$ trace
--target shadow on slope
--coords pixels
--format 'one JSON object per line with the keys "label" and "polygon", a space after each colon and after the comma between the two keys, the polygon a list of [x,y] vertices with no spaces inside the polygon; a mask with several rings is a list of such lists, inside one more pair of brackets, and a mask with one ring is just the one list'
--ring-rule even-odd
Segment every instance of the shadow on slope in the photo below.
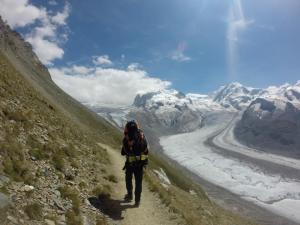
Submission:
{"label": "shadow on slope", "polygon": [[116,220],[121,220],[125,218],[122,216],[122,212],[127,209],[130,208],[135,208],[135,206],[134,205],[130,205],[129,202],[122,200],[118,200],[110,198],[110,196],[106,195],[99,195],[97,199],[97,197],[91,197],[88,199],[91,205],[92,205],[103,213],[111,218],[111,219]]}

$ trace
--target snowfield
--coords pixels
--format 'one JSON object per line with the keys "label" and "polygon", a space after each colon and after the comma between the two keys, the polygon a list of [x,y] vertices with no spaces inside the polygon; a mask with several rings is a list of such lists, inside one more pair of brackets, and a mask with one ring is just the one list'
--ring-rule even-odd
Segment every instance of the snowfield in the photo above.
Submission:
{"label": "snowfield", "polygon": [[[246,200],[250,201],[275,213],[294,221],[300,224],[300,181],[291,179],[285,178],[279,174],[266,173],[256,165],[234,158],[226,157],[213,151],[212,149],[204,144],[208,137],[209,137],[226,126],[226,124],[221,124],[216,126],[207,126],[193,132],[162,137],[160,139],[160,143],[163,148],[164,153],[169,157],[173,159],[191,171],[207,181],[224,188]],[[293,161],[285,161],[286,157],[278,157],[278,162],[295,167]],[[259,153],[248,149],[246,154],[250,154],[254,157],[260,157]],[[240,152],[244,151],[244,146],[235,146],[235,150]],[[225,135],[217,143],[222,145],[222,139]],[[264,154],[264,158],[268,158],[268,154]],[[298,162],[296,162],[296,168],[298,168]]]}

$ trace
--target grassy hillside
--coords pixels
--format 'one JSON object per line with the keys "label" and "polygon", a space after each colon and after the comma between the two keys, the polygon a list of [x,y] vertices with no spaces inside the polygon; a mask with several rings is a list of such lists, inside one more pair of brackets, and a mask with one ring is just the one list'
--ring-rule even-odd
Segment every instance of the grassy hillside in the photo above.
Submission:
{"label": "grassy hillside", "polygon": [[[19,224],[29,224],[30,219],[42,220],[49,218],[55,221],[64,220],[64,214],[68,224],[80,224],[81,217],[87,214],[96,220],[97,214],[88,208],[86,213],[82,213],[81,204],[87,197],[93,195],[93,189],[109,191],[111,184],[108,180],[109,174],[108,170],[109,160],[104,149],[100,148],[97,143],[112,138],[115,134],[114,130],[110,130],[103,126],[98,126],[97,130],[100,134],[85,131],[59,110],[44,97],[32,88],[28,82],[14,68],[2,54],[0,54],[0,122],[1,129],[0,134],[0,174],[10,178],[8,182],[2,183],[1,192],[14,196],[12,204],[8,210],[8,214],[14,218],[22,218]],[[24,190],[31,185],[35,190]],[[39,221],[31,224],[40,224]]]}
{"label": "grassy hillside", "polygon": [[39,61],[32,51],[31,46],[24,42],[20,35],[12,31],[0,20],[0,195],[0,224],[44,224],[52,221],[58,224],[73,224],[80,225],[85,220],[106,224],[101,213],[95,211],[85,203],[87,198],[103,192],[109,192],[113,181],[110,177],[109,159],[106,151],[96,144],[100,142],[107,143],[115,147],[119,146],[121,138],[120,133],[104,120],[84,107],[61,90],[53,83],[47,70]]}

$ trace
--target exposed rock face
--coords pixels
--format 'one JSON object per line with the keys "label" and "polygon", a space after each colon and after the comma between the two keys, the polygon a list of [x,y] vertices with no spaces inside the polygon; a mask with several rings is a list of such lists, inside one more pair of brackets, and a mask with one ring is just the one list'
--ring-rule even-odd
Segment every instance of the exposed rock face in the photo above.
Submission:
{"label": "exposed rock face", "polygon": [[8,196],[0,192],[0,211],[9,206],[10,204],[10,200]]}
{"label": "exposed rock face", "polygon": [[280,99],[270,99],[258,98],[250,104],[250,105],[244,113],[241,120],[236,127],[235,132],[236,137],[242,142],[250,146],[258,148],[262,150],[276,152],[284,155],[300,157],[300,110],[293,104],[291,102]]}

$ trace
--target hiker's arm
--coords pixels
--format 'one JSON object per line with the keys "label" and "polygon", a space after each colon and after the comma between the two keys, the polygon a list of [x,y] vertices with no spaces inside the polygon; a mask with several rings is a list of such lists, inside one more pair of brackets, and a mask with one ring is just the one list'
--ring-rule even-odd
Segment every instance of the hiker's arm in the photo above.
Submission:
{"label": "hiker's arm", "polygon": [[123,143],[121,151],[121,155],[124,155],[122,156],[127,155],[126,146],[125,148],[126,141],[124,137],[123,142]]}
{"label": "hiker's arm", "polygon": [[126,149],[125,148],[123,144],[121,151],[121,155],[124,155],[122,156],[127,155]]}
{"label": "hiker's arm", "polygon": [[148,155],[148,151],[149,153],[148,148],[148,143],[145,136],[144,137],[144,149],[143,153],[146,155]]}

